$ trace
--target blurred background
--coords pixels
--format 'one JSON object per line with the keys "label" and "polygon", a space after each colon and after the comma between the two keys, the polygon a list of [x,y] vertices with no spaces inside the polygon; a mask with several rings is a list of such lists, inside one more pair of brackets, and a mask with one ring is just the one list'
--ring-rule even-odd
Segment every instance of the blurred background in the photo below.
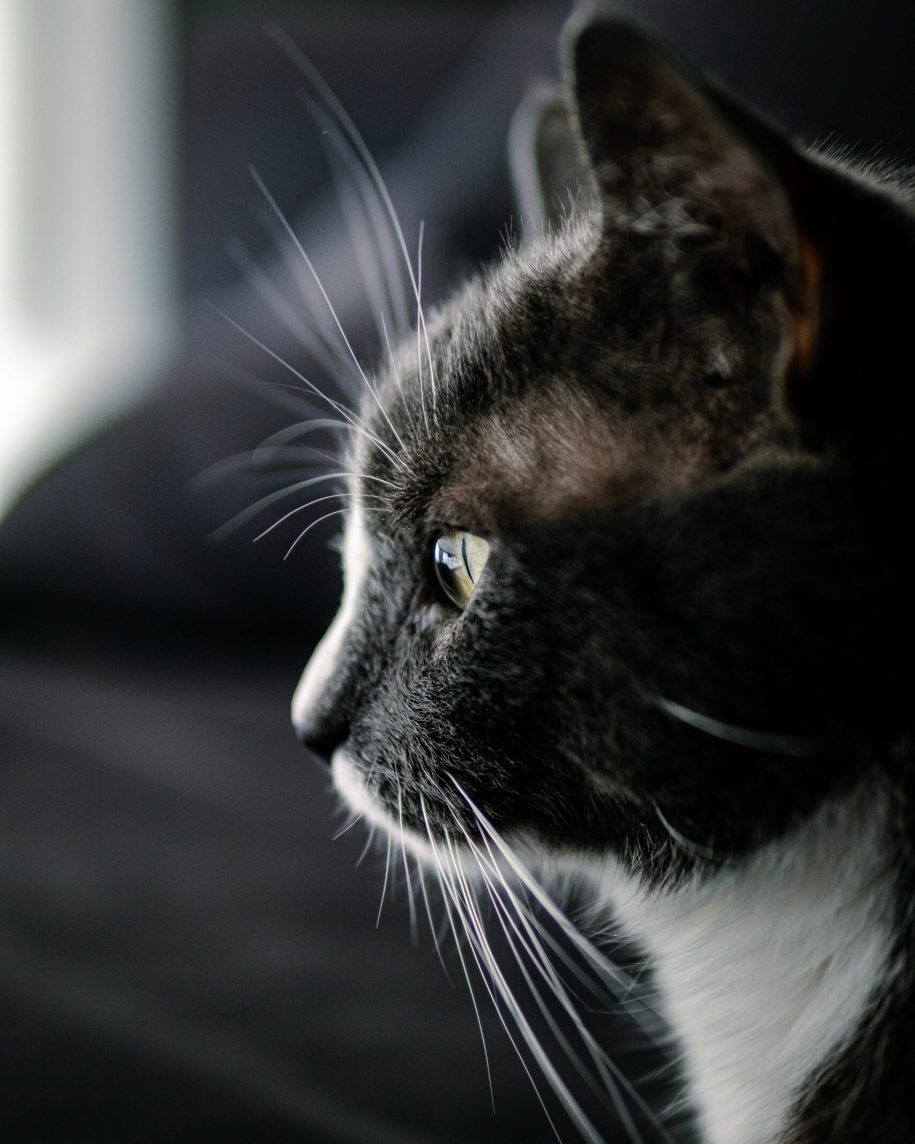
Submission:
{"label": "blurred background", "polygon": [[[338,839],[326,774],[300,750],[288,727],[288,701],[300,669],[333,610],[339,588],[330,519],[283,561],[299,522],[250,543],[271,517],[255,516],[215,545],[211,532],[290,477],[251,467],[250,449],[307,411],[284,360],[333,393],[346,392],[345,353],[290,237],[251,177],[253,166],[313,260],[358,356],[369,366],[379,353],[360,258],[368,233],[348,213],[347,171],[333,138],[300,99],[306,82],[267,27],[274,22],[318,67],[378,158],[411,245],[424,222],[424,298],[432,304],[498,252],[514,214],[504,145],[513,111],[531,84],[556,76],[556,41],[568,4],[215,0],[0,0],[0,987],[0,1131],[9,1141],[148,1140],[469,1141],[550,1140],[552,1132],[494,1014],[483,1006],[496,1103],[492,1110],[478,1030],[453,951],[443,974],[428,934],[411,944],[403,891],[396,886],[375,929],[384,860],[373,854],[354,870],[363,845],[359,825]],[[847,145],[863,159],[909,163],[915,153],[915,82],[910,61],[915,19],[910,0],[791,0],[633,0],[619,3],[805,141]],[[593,1021],[650,1100],[663,1103],[675,1078],[624,1017],[606,1013]],[[625,1138],[598,1103],[593,1112],[609,1140]],[[565,1140],[576,1137],[551,1104]]]}

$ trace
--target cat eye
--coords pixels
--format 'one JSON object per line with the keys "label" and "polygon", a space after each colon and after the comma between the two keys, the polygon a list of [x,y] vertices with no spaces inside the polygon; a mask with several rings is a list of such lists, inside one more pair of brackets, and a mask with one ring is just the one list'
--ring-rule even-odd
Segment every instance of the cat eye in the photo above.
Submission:
{"label": "cat eye", "polygon": [[486,539],[465,531],[453,531],[439,536],[433,547],[433,565],[438,583],[448,599],[460,609],[464,609],[472,596],[489,556],[490,546]]}

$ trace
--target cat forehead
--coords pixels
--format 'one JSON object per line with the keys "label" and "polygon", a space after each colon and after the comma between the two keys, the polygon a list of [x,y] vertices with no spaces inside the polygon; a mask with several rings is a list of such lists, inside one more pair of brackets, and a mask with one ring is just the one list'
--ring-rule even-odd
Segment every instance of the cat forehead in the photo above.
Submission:
{"label": "cat forehead", "polygon": [[[786,313],[759,305],[748,323],[675,280],[679,261],[664,237],[636,245],[624,234],[595,266],[592,231],[586,219],[507,257],[498,270],[470,284],[413,339],[408,339],[381,387],[381,402],[370,394],[363,411],[373,430],[410,462],[398,474],[398,482],[410,487],[403,500],[444,521],[491,526],[499,516],[536,521],[572,517],[634,498],[676,494],[732,464],[752,441],[771,429],[771,371],[778,363],[772,348],[787,337]],[[389,458],[375,451],[377,461],[386,468]]]}
{"label": "cat forehead", "polygon": [[669,493],[687,488],[708,469],[708,453],[687,436],[664,433],[648,419],[626,416],[618,407],[602,405],[565,378],[555,378],[523,392],[516,399],[480,416],[454,445],[455,461],[433,501],[441,519],[496,524],[500,518],[533,522],[568,521],[634,498]]}

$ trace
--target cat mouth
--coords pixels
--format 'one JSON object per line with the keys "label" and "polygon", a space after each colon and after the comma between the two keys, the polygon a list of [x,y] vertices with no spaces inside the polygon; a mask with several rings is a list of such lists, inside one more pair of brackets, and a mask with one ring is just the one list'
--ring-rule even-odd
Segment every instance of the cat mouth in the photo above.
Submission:
{"label": "cat mouth", "polygon": [[435,864],[435,856],[429,839],[418,833],[403,821],[402,814],[392,813],[378,796],[370,790],[358,768],[344,747],[339,747],[334,751],[331,761],[331,773],[335,789],[356,817],[360,817],[373,829],[378,829],[408,850],[425,864],[431,866]]}

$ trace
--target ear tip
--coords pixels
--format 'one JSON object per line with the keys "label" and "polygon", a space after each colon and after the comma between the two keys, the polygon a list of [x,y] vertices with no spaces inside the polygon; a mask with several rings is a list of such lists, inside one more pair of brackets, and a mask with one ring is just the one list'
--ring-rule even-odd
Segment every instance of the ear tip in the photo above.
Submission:
{"label": "ear tip", "polygon": [[564,24],[560,38],[560,58],[567,74],[574,74],[579,60],[586,56],[590,57],[639,48],[654,47],[654,42],[648,30],[641,28],[629,13],[624,13],[614,5],[600,0],[582,0],[575,8]]}

